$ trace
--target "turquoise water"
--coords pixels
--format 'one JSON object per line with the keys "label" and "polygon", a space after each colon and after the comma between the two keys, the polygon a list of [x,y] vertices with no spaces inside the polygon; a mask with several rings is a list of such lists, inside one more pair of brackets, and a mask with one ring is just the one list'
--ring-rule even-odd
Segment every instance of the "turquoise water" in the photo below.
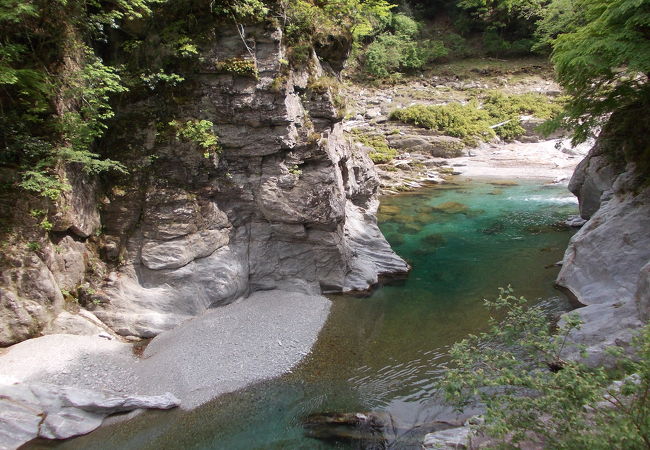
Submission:
{"label": "turquoise water", "polygon": [[344,412],[372,411],[390,414],[396,427],[386,436],[392,448],[417,448],[426,429],[417,427],[449,413],[437,400],[435,382],[443,371],[448,346],[470,333],[485,329],[488,317],[480,300],[496,293],[497,287],[511,284],[519,294],[544,303],[549,310],[561,311],[567,308],[565,301],[552,285],[558,270],[553,264],[561,259],[572,232],[555,224],[576,212],[577,204],[565,187],[528,182],[512,186],[499,186],[479,181],[459,181],[457,185],[447,185],[383,199],[379,217],[380,225],[394,249],[414,267],[407,279],[378,289],[369,297],[334,296],[332,313],[312,353],[293,373],[220,398],[192,412],[150,412],[118,425],[103,428],[90,435],[55,445],[64,448],[103,449],[157,449],[176,448],[209,449],[265,449],[374,448],[372,444],[343,441],[327,442],[306,437],[300,421],[310,413],[327,411]]}

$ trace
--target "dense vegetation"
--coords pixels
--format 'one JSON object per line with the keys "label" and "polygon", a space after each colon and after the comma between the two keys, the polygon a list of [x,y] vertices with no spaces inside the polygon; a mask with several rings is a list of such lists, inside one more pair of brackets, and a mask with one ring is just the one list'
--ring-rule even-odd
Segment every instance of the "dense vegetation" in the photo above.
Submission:
{"label": "dense vegetation", "polygon": [[[113,120],[115,104],[120,98],[174,92],[190,79],[201,59],[199,48],[209,27],[220,24],[243,32],[245,26],[260,21],[282,27],[290,65],[308,64],[314,47],[338,71],[346,64],[375,79],[417,71],[444,59],[485,54],[502,55],[549,50],[560,81],[570,96],[565,111],[555,116],[551,126],[575,130],[575,142],[583,141],[615,111],[624,135],[633,129],[637,118],[649,109],[650,50],[647,43],[650,26],[650,0],[440,0],[396,2],[385,0],[189,0],[121,0],[106,2],[99,0],[0,0],[0,143],[0,163],[18,176],[4,179],[4,186],[25,189],[55,199],[67,186],[62,170],[63,164],[77,164],[91,174],[105,171],[128,172],[129,165],[98,154],[97,140],[102,137]],[[448,121],[455,135],[469,139],[489,139],[494,133],[510,140],[521,133],[514,111],[501,101],[478,100],[481,110],[474,105],[403,112],[406,120],[439,129],[441,121]],[[175,117],[168,114],[157,120],[168,128],[162,134],[195,142],[199,151],[209,154],[219,150],[209,117]],[[221,62],[217,70],[254,78],[258,76],[253,57]],[[624,155],[633,161],[649,160],[649,146],[638,139]],[[455,130],[458,114],[473,118],[471,126],[481,130]],[[493,129],[494,121],[507,123]]]}
{"label": "dense vegetation", "polygon": [[581,325],[578,315],[570,315],[557,328],[553,327],[547,315],[539,306],[529,307],[525,299],[516,297],[511,289],[502,289],[498,299],[485,302],[501,319],[491,319],[491,330],[476,336],[472,336],[454,345],[450,353],[452,358],[451,368],[445,375],[442,386],[449,400],[461,407],[479,400],[487,406],[486,420],[476,431],[491,437],[509,448],[532,447],[578,449],[608,449],[615,448],[638,449],[650,447],[650,327],[646,326],[641,330],[634,344],[635,354],[631,357],[624,353],[622,348],[614,347],[610,349],[611,358],[618,363],[612,369],[590,368],[579,362],[564,359],[569,334]]}
{"label": "dense vegetation", "polygon": [[508,141],[522,136],[525,132],[520,119],[521,115],[527,115],[542,119],[552,119],[561,109],[559,104],[540,94],[505,95],[499,92],[489,92],[476,98],[466,104],[454,103],[441,106],[430,106],[416,105],[393,111],[391,119],[438,131],[443,134],[463,139],[467,145],[475,146],[481,141],[488,142],[498,136],[502,139]]}

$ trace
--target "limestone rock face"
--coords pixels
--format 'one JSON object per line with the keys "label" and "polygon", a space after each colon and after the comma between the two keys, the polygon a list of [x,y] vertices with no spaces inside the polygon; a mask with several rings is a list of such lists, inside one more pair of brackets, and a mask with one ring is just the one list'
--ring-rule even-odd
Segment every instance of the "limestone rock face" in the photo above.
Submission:
{"label": "limestone rock face", "polygon": [[[629,345],[635,332],[648,317],[649,291],[648,273],[650,269],[650,242],[648,232],[650,228],[650,188],[640,188],[632,165],[621,171],[604,153],[600,143],[596,143],[586,159],[578,166],[569,186],[572,191],[578,195],[582,216],[590,219],[572,239],[565,254],[563,265],[557,280],[558,285],[565,289],[579,304],[588,306],[577,310],[584,323],[581,329],[572,333],[572,340],[587,347],[587,363],[594,365],[609,364],[611,358],[605,351],[606,346],[617,345],[625,347]],[[575,347],[569,356],[578,357],[579,352]]]}
{"label": "limestone rock face", "polygon": [[[247,27],[249,43],[254,50],[259,79],[218,72],[216,62],[235,57],[250,58],[239,37],[225,31],[205,52],[206,63],[203,75],[197,79],[188,102],[180,107],[179,116],[212,120],[222,148],[219,157],[206,159],[193,145],[181,142],[161,143],[150,138],[154,130],[138,130],[127,137],[140,136],[144,146],[151,145],[159,157],[155,164],[156,180],[148,180],[145,192],[138,197],[130,186],[110,198],[105,210],[106,254],[118,255],[124,264],[103,288],[109,298],[92,311],[119,334],[149,337],[176,326],[208,308],[227,304],[258,290],[278,289],[309,294],[368,289],[383,274],[408,271],[407,265],[394,254],[376,226],[378,180],[371,161],[345,140],[330,90],[311,89],[311,81],[323,73],[316,58],[311,72],[282,72],[281,60],[285,57],[280,32]],[[126,114],[148,109],[147,104],[136,104]],[[125,218],[121,222],[110,218],[116,213]],[[137,208],[140,213],[126,213]]]}
{"label": "limestone rock face", "polygon": [[[99,183],[72,166],[64,168],[71,186],[48,216],[53,225],[49,240],[40,253],[2,271],[0,307],[0,345],[8,345],[39,334],[47,323],[46,333],[61,331],[91,334],[106,325],[121,335],[151,337],[174,327],[209,308],[227,304],[259,290],[275,289],[312,294],[367,289],[385,274],[408,271],[408,265],[393,253],[376,225],[378,179],[372,163],[362,151],[346,142],[331,89],[316,82],[325,72],[314,52],[309,70],[287,70],[281,32],[269,26],[247,26],[245,45],[234,29],[220,29],[201,49],[203,62],[182,93],[174,97],[173,106],[163,93],[137,98],[117,111],[115,126],[102,141],[103,153],[130,166],[130,175]],[[219,138],[220,153],[206,156],[196,143],[185,141],[159,128],[170,120],[157,115],[161,110],[179,120],[209,120]],[[98,325],[62,312],[62,290],[73,295],[102,322]],[[218,63],[234,58],[250,60],[259,74],[255,77],[231,73]]]}

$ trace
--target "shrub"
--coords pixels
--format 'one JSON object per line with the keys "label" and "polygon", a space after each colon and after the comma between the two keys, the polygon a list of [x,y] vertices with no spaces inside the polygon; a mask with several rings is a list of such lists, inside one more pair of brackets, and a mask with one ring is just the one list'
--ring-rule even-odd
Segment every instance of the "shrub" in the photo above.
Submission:
{"label": "shrub", "polygon": [[561,104],[556,101],[552,101],[540,94],[505,95],[499,92],[494,91],[482,95],[478,95],[466,105],[456,103],[440,106],[429,106],[417,105],[394,111],[391,115],[391,119],[438,131],[446,135],[461,138],[467,145],[475,145],[480,141],[488,141],[497,136],[507,141],[515,139],[523,135],[525,131],[520,124],[520,115],[529,115],[543,119],[550,119],[561,111]]}
{"label": "shrub", "polygon": [[181,139],[187,142],[193,142],[203,149],[203,155],[206,159],[220,151],[218,137],[213,131],[213,122],[206,120],[199,120],[193,119],[182,122],[177,120],[169,121],[169,126],[174,130],[176,139]]}
{"label": "shrub", "polygon": [[404,14],[393,14],[391,20],[391,26],[395,34],[407,37],[412,39],[417,37],[420,32],[420,23],[408,16]]}
{"label": "shrub", "polygon": [[404,35],[384,33],[376,38],[368,47],[365,54],[365,71],[376,77],[386,77],[393,73],[401,71],[409,71],[420,69],[429,62],[446,55],[448,51],[441,41],[415,41]]}
{"label": "shrub", "polygon": [[[571,314],[554,330],[546,313],[538,306],[528,306],[524,298],[514,296],[511,287],[500,290],[500,296],[494,301],[485,301],[486,306],[502,315],[502,320],[491,319],[490,330],[478,336],[472,335],[452,347],[450,366],[441,383],[447,398],[460,408],[478,399],[486,405],[485,423],[476,427],[481,433],[501,441],[510,448],[520,448],[516,445],[526,440],[526,447],[607,449],[614,448],[647,448],[650,438],[650,325],[642,328],[634,343],[636,355],[624,356],[621,348],[613,348],[611,352],[616,358],[619,371],[606,372],[603,368],[591,369],[577,361],[566,361],[562,359],[569,333],[581,326],[577,314]],[[623,381],[613,383],[613,379],[623,377]]]}
{"label": "shrub", "polygon": [[352,133],[354,140],[374,150],[368,153],[370,158],[375,164],[384,164],[393,160],[398,154],[397,150],[389,147],[385,137],[381,135],[372,135],[366,134],[358,130],[353,130]]}
{"label": "shrub", "polygon": [[223,61],[218,61],[215,65],[218,72],[227,73],[243,77],[248,77],[257,80],[259,79],[259,73],[254,61],[246,58],[230,58]]}
{"label": "shrub", "polygon": [[488,141],[496,136],[494,131],[490,128],[491,118],[487,111],[479,109],[476,101],[466,105],[456,103],[440,106],[429,106],[417,105],[391,112],[391,119],[438,131],[447,135],[463,139],[466,144],[474,146],[481,140]]}

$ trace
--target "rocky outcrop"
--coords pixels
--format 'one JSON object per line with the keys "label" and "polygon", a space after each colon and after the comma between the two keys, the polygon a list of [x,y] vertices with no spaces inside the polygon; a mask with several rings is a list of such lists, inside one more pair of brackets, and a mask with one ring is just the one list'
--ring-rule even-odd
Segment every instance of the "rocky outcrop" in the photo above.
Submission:
{"label": "rocky outcrop", "polygon": [[[601,137],[585,160],[578,166],[569,187],[579,197],[581,214],[588,221],[572,239],[566,252],[557,282],[577,303],[586,307],[576,310],[584,322],[581,329],[574,332],[572,338],[574,342],[587,347],[587,363],[594,365],[607,364],[609,358],[604,348],[614,345],[628,346],[636,330],[647,320],[650,294],[648,287],[648,274],[650,259],[650,242],[647,237],[650,226],[650,189],[640,184],[633,164],[622,170],[604,151],[603,145],[607,131]],[[573,348],[572,357],[578,357],[578,350]]]}
{"label": "rocky outcrop", "polygon": [[[70,173],[73,189],[66,193],[51,217],[53,228],[50,238],[40,253],[30,256],[29,265],[17,263],[14,276],[3,270],[2,316],[12,334],[2,337],[2,346],[39,334],[63,310],[61,291],[68,292],[113,330],[124,336],[153,337],[212,307],[227,304],[258,290],[280,289],[311,294],[369,289],[384,274],[407,271],[407,265],[393,253],[375,223],[378,181],[374,167],[364,151],[350,145],[344,137],[330,90],[310,87],[324,73],[315,54],[308,70],[289,70],[284,65],[285,54],[280,31],[262,26],[246,28],[246,46],[234,29],[224,28],[202,47],[203,63],[180,99],[176,98],[172,116],[178,120],[203,119],[213,122],[222,152],[207,159],[198,145],[162,135],[150,112],[169,109],[168,100],[152,95],[121,108],[115,126],[103,144],[108,155],[116,154],[134,168],[129,176],[102,183]],[[231,74],[218,63],[235,59],[249,60],[259,76]],[[27,273],[31,273],[48,286],[20,287]]]}
{"label": "rocky outcrop", "polygon": [[99,427],[107,415],[141,409],[169,409],[180,405],[179,400],[169,393],[158,396],[116,396],[91,390],[37,383],[19,383],[0,378],[0,449],[14,449],[29,441],[38,437],[50,439],[64,439],[87,433]]}

